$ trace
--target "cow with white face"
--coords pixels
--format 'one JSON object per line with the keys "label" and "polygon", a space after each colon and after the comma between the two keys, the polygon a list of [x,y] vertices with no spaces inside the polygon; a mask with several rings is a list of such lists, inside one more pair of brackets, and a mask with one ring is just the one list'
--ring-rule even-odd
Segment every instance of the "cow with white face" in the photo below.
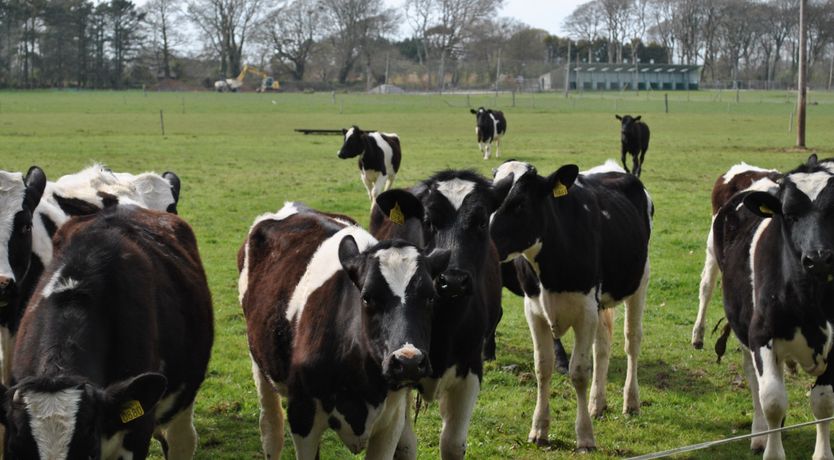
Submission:
{"label": "cow with white face", "polygon": [[[491,219],[490,233],[502,260],[507,261],[524,256],[535,274],[530,283],[521,283],[525,293],[525,313],[534,343],[534,356],[538,385],[538,395],[529,440],[538,444],[548,444],[550,383],[554,361],[552,339],[560,337],[571,327],[575,332],[575,345],[570,359],[569,374],[577,395],[576,437],[579,451],[596,448],[590,415],[601,416],[606,408],[605,388],[610,349],[610,315],[600,313],[624,301],[627,307],[625,322],[625,347],[628,359],[623,408],[623,413],[638,413],[640,406],[637,378],[637,362],[642,334],[642,317],[649,275],[648,245],[654,206],[639,179],[619,168],[601,167],[580,176],[576,165],[565,165],[547,177],[540,176],[531,164],[511,160],[499,166],[494,179],[495,193],[502,203]],[[587,393],[593,367],[590,402]]]}
{"label": "cow with white face", "polygon": [[361,180],[366,189],[372,205],[377,196],[392,186],[400,167],[402,157],[399,138],[397,134],[391,133],[382,133],[374,131],[362,131],[359,127],[354,125],[349,129],[343,129],[344,141],[338,153],[338,158],[343,159],[357,157]]}
{"label": "cow with white face", "polygon": [[33,165],[25,176],[19,173],[0,171],[0,299],[1,311],[6,311],[8,304],[19,296],[19,287],[29,268],[29,256],[32,244],[32,223],[34,211],[41,199],[46,183],[46,176],[40,168]]}
{"label": "cow with white face", "polygon": [[253,374],[259,397],[261,438],[264,455],[269,459],[279,459],[283,445],[284,419],[279,394],[287,399],[287,415],[298,460],[318,458],[320,438],[328,428],[334,430],[353,454],[366,450],[366,458],[416,458],[416,440],[407,414],[410,389],[432,373],[432,317],[436,295],[433,279],[447,267],[449,251],[425,251],[401,240],[378,241],[348,217],[318,212],[297,203],[287,203],[279,212],[258,216],[238,254],[240,304],[245,314]]}
{"label": "cow with white face", "polygon": [[507,121],[502,111],[480,107],[476,110],[471,108],[469,112],[476,116],[476,132],[479,149],[484,156],[484,160],[488,159],[490,155],[490,147],[493,142],[495,143],[495,156],[497,159],[500,155],[500,145],[501,139],[506,132],[507,126]]}
{"label": "cow with white face", "polygon": [[[752,433],[782,427],[788,407],[784,378],[784,366],[787,360],[795,360],[804,371],[817,378],[810,392],[811,408],[816,419],[834,416],[834,352],[834,229],[834,159],[819,161],[813,154],[806,163],[787,173],[778,182],[778,188],[770,191],[750,191],[737,194],[721,207],[714,220],[713,231],[716,258],[723,275],[722,282],[725,313],[733,331],[744,347],[744,368],[751,391],[754,407]],[[764,459],[786,459],[780,432],[752,438],[751,447],[755,452],[764,449]],[[830,422],[818,423],[814,459],[833,459],[830,443]]]}

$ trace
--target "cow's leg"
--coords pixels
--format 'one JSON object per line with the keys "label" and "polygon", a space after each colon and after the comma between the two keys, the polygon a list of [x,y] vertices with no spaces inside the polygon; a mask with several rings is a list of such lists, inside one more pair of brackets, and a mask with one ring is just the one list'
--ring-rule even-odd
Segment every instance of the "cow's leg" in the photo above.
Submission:
{"label": "cow's leg", "polygon": [[595,296],[591,295],[585,298],[579,320],[574,324],[575,344],[570,363],[570,377],[577,396],[577,411],[575,424],[577,451],[583,452],[595,449],[595,443],[592,422],[588,408],[588,389],[592,368],[592,359],[591,352],[599,321],[599,314]]}
{"label": "cow's leg", "polygon": [[372,203],[375,198],[373,194],[373,181],[369,177],[365,171],[360,174],[360,178],[365,188]]}
{"label": "cow's leg", "polygon": [[389,175],[379,174],[376,179],[373,185],[373,196],[372,201],[383,192],[387,189],[386,185],[388,181]]}
{"label": "cow's leg", "polygon": [[284,443],[284,416],[279,397],[269,381],[263,374],[259,367],[252,358],[252,373],[259,399],[259,408],[260,410],[259,421],[262,449],[266,459],[271,460],[279,459]]}
{"label": "cow's leg", "polygon": [[484,156],[483,160],[488,160],[490,156],[491,141],[487,142],[485,142]]}
{"label": "cow's leg", "polygon": [[297,460],[311,460],[319,458],[319,448],[322,435],[327,428],[326,414],[322,410],[319,402],[310,399],[306,400],[296,401],[291,396],[288,400],[288,417],[290,421],[291,428],[293,428],[293,420],[300,418],[308,418],[309,414],[302,415],[295,412],[300,412],[313,411],[312,424],[309,425],[309,429],[304,435],[294,432],[292,434]]}
{"label": "cow's leg", "polygon": [[626,150],[624,145],[621,149],[621,162],[626,173],[629,173],[629,170],[627,166],[626,159]]}
{"label": "cow's leg", "polygon": [[641,150],[639,163],[640,169],[640,173],[638,174],[638,178],[642,172],[642,168],[644,164],[646,149],[642,149],[644,150]]}
{"label": "cow's leg", "polygon": [[[810,393],[810,400],[813,414],[817,420],[831,417],[834,413],[834,389],[832,386],[834,374],[834,370],[829,366],[825,373],[816,380],[815,384]],[[832,453],[830,441],[830,420],[816,425],[816,441],[814,453],[812,457],[813,460],[834,460]]]}
{"label": "cow's leg", "polygon": [[14,344],[14,336],[6,326],[0,326],[0,347],[2,347],[2,373],[0,373],[0,379],[2,379],[2,384],[9,387],[11,383],[11,369]]}
{"label": "cow's leg", "polygon": [[384,191],[385,191],[389,190],[392,186],[395,179],[396,175],[395,173],[392,173],[388,175],[387,174],[384,187]]}
{"label": "cow's leg", "polygon": [[405,407],[404,416],[404,424],[393,458],[396,460],[412,460],[416,459],[417,453],[417,439],[413,429],[410,409],[413,405],[413,392],[408,390]]}
{"label": "cow's leg", "polygon": [[525,295],[524,301],[526,318],[533,342],[534,360],[537,382],[537,402],[533,417],[531,430],[528,436],[528,441],[541,445],[546,445],[548,441],[549,421],[550,421],[549,406],[550,386],[554,364],[554,355],[552,342],[553,334],[549,324],[534,301]]}
{"label": "cow's leg", "polygon": [[556,371],[561,374],[567,375],[569,371],[569,358],[562,342],[561,339],[554,338],[553,343],[554,348],[555,358]]}
{"label": "cow's leg", "polygon": [[366,460],[387,460],[393,458],[398,449],[398,445],[402,438],[403,430],[406,423],[407,403],[406,393],[410,392],[410,389],[402,389],[398,391],[404,394],[398,396],[390,395],[388,404],[394,404],[397,406],[391,409],[389,416],[384,419],[377,420],[374,424],[375,430],[369,438],[365,455]]}
{"label": "cow's leg", "polygon": [[477,375],[470,372],[463,379],[458,379],[446,389],[440,400],[440,412],[443,420],[440,443],[441,459],[446,460],[463,460],[465,456],[469,423],[476,403],[480,388],[480,381]]}
{"label": "cow's leg", "polygon": [[694,348],[698,349],[702,349],[706,324],[706,314],[716,283],[719,272],[719,268],[714,254],[713,233],[712,224],[711,222],[706,244],[706,252],[703,270],[701,276],[699,292],[699,304],[697,316],[693,327],[691,343]]}
{"label": "cow's leg", "polygon": [[[784,381],[784,362],[777,357],[773,350],[766,346],[762,346],[752,352],[759,353],[761,360],[761,367],[758,371],[759,397],[763,413],[767,421],[769,429],[776,429],[782,426],[787,408],[787,396]],[[765,460],[785,460],[785,455],[780,432],[769,434],[763,458]]]}
{"label": "cow's leg", "polygon": [[496,136],[495,143],[496,144],[495,151],[495,157],[496,159],[500,157],[500,142],[501,138],[500,136]]}
{"label": "cow's leg", "polygon": [[632,161],[633,165],[632,172],[635,176],[639,177],[639,172],[640,174],[638,159],[638,154],[634,153],[636,154],[632,154]]}
{"label": "cow's leg", "polygon": [[640,402],[637,370],[642,338],[642,319],[646,301],[650,272],[650,262],[647,258],[640,284],[637,291],[626,300],[626,312],[624,324],[624,334],[625,338],[624,349],[627,356],[627,368],[626,379],[623,392],[623,414],[637,414],[640,410]]}
{"label": "cow's leg", "polygon": [[602,416],[607,406],[606,392],[607,374],[609,366],[615,309],[611,308],[607,308],[599,311],[599,321],[593,346],[593,376],[590,394],[590,400],[589,411],[592,417],[598,418]]}
{"label": "cow's leg", "polygon": [[166,459],[171,460],[187,460],[193,458],[197,446],[198,436],[193,424],[193,401],[191,405],[179,413],[165,426],[163,426],[161,430],[167,449],[165,449]]}
{"label": "cow's leg", "polygon": [[[745,374],[751,394],[753,403],[753,418],[752,422],[751,433],[757,433],[767,430],[767,423],[764,417],[759,397],[759,388],[756,370],[753,363],[753,359],[752,355],[746,347],[743,347],[743,366]],[[760,436],[751,439],[750,446],[751,450],[758,454],[764,451],[767,441],[767,436]]]}

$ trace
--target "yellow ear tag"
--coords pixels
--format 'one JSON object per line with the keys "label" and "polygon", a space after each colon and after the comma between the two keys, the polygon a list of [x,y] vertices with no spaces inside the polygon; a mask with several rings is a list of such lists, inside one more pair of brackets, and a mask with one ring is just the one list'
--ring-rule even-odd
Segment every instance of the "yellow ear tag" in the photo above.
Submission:
{"label": "yellow ear tag", "polygon": [[759,211],[763,214],[769,215],[773,215],[774,214],[772,210],[766,206],[764,205],[760,205],[759,207]]}
{"label": "yellow ear tag", "polygon": [[389,214],[389,219],[396,224],[400,225],[404,224],[405,220],[404,214],[399,206],[398,201],[391,210]]}
{"label": "yellow ear tag", "polygon": [[120,413],[120,418],[123,423],[127,423],[140,417],[144,415],[144,411],[142,407],[140,402],[136,400],[131,400],[124,405]]}
{"label": "yellow ear tag", "polygon": [[568,190],[566,186],[560,182],[557,182],[557,183],[553,190],[553,196],[558,198],[564,196],[568,194]]}

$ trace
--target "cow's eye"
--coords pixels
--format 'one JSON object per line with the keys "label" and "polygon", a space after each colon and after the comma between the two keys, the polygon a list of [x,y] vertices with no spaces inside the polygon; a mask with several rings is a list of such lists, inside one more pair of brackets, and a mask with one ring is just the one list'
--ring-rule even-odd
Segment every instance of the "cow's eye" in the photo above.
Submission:
{"label": "cow's eye", "polygon": [[784,216],[785,221],[792,224],[797,222],[798,218],[799,217],[795,214],[791,213],[785,213]]}
{"label": "cow's eye", "polygon": [[21,234],[26,234],[30,233],[32,229],[32,225],[31,223],[27,223],[27,224],[22,225],[20,230]]}
{"label": "cow's eye", "polygon": [[365,308],[369,308],[371,307],[373,303],[373,299],[367,294],[363,294],[361,298],[362,303]]}

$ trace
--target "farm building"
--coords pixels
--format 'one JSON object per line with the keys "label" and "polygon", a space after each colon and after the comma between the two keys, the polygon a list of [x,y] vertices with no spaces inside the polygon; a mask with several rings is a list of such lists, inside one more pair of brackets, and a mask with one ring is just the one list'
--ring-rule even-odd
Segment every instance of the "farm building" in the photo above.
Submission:
{"label": "farm building", "polygon": [[[695,65],[650,64],[639,63],[636,67],[633,63],[617,64],[597,63],[599,64],[573,64],[570,69],[569,82],[570,90],[632,90],[637,83],[638,89],[669,90],[698,90],[700,85],[701,66]],[[539,85],[542,90],[564,90],[565,68],[563,66],[539,77]]]}

